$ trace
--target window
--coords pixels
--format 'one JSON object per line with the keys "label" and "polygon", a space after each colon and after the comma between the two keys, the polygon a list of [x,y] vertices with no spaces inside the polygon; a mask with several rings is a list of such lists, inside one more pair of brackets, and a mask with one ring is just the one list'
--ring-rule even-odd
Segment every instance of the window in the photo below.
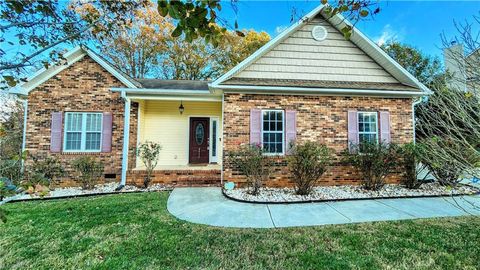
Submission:
{"label": "window", "polygon": [[219,132],[218,133],[219,123],[219,118],[213,117],[209,119],[211,120],[210,128],[210,162],[214,163],[219,161],[218,160],[218,153],[217,155],[218,150]]}
{"label": "window", "polygon": [[103,120],[102,113],[90,113],[70,112],[66,112],[65,129],[64,151],[79,152],[99,152],[101,149],[102,127],[102,122]]}
{"label": "window", "polygon": [[269,154],[284,154],[284,111],[278,110],[266,110],[262,112],[262,144],[266,153]]}
{"label": "window", "polygon": [[376,143],[378,142],[378,124],[377,113],[375,112],[359,112],[358,115],[358,125],[359,143],[373,142]]}

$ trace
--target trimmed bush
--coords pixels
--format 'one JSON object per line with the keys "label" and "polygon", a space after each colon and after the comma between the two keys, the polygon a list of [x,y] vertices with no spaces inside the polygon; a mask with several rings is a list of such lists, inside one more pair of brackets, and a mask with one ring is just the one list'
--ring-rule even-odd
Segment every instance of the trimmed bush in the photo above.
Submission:
{"label": "trimmed bush", "polygon": [[385,179],[397,165],[397,148],[395,144],[375,143],[364,143],[357,145],[352,145],[351,151],[345,150],[343,161],[353,166],[361,175],[364,188],[368,190],[380,190],[385,184]]}
{"label": "trimmed bush", "polygon": [[74,160],[72,164],[74,169],[76,169],[80,174],[80,180],[82,184],[82,189],[90,189],[94,187],[94,183],[96,179],[100,178],[103,173],[104,166],[102,162],[98,161],[90,156],[83,156]]}
{"label": "trimmed bush", "polygon": [[425,148],[420,144],[409,143],[401,146],[398,150],[400,161],[400,166],[402,170],[402,178],[401,183],[407,188],[412,189],[416,189],[420,187],[425,180],[427,175],[426,172],[423,179],[419,180],[420,173],[425,172],[427,167],[421,162],[422,158],[425,154]]}
{"label": "trimmed bush", "polygon": [[154,142],[146,141],[146,142],[139,145],[137,154],[140,158],[145,166],[147,172],[147,176],[144,179],[144,187],[147,188],[151,180],[152,173],[156,166],[158,162],[159,155],[162,148],[160,144]]}
{"label": "trimmed bush", "polygon": [[33,160],[34,162],[31,169],[33,173],[37,175],[36,178],[42,178],[46,181],[48,186],[52,186],[52,184],[58,183],[59,178],[64,175],[65,171],[58,158],[49,156],[41,159],[34,157]]}
{"label": "trimmed bush", "polygon": [[230,151],[228,157],[229,162],[231,162],[238,171],[246,177],[247,186],[250,190],[248,192],[253,195],[258,195],[260,190],[264,182],[269,178],[271,171],[272,163],[269,157],[264,154],[264,150],[260,147],[256,145],[242,145],[239,149],[234,151]]}
{"label": "trimmed bush", "polygon": [[292,175],[292,180],[295,185],[295,192],[299,195],[306,195],[310,194],[315,184],[326,171],[332,160],[332,150],[325,146],[325,145],[314,142],[307,141],[307,142],[299,144],[293,144],[291,150],[291,154],[287,157],[288,165]]}

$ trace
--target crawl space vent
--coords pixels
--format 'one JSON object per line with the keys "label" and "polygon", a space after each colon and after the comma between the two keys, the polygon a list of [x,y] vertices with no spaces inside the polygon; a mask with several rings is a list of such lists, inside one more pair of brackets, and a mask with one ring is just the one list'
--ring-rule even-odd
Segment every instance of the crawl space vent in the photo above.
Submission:
{"label": "crawl space vent", "polygon": [[312,36],[315,40],[320,41],[322,41],[326,39],[328,33],[325,27],[321,26],[315,26],[312,30]]}

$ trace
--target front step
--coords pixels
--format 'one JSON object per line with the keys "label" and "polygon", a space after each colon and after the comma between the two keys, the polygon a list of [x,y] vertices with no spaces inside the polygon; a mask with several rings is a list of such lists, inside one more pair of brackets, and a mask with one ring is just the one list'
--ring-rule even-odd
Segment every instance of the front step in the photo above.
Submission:
{"label": "front step", "polygon": [[[221,182],[221,170],[157,170],[153,172],[151,184],[162,184],[172,186],[220,186]],[[131,184],[139,186],[143,185],[144,178],[146,177],[146,170],[130,170],[127,176],[127,184]]]}

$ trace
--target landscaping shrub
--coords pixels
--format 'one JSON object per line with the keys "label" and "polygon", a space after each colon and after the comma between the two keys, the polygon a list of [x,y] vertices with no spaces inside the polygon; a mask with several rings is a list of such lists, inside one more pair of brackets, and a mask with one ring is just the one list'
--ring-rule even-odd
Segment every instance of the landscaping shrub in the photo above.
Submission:
{"label": "landscaping shrub", "polygon": [[264,149],[256,145],[247,145],[242,145],[239,149],[234,151],[230,151],[228,156],[229,162],[231,162],[238,171],[246,177],[247,185],[249,189],[249,193],[253,195],[258,195],[260,188],[263,184],[263,182],[269,178],[271,171],[272,163],[269,157],[264,154]]}
{"label": "landscaping shrub", "polygon": [[55,157],[51,157],[41,158],[33,157],[33,164],[31,168],[33,174],[36,174],[36,177],[40,179],[42,178],[50,186],[53,184],[57,183],[58,179],[64,175],[65,171],[59,160]]}
{"label": "landscaping shrub", "polygon": [[16,188],[16,187],[10,179],[3,177],[4,178],[0,178],[0,200],[1,202],[4,198],[12,195],[15,194]]}
{"label": "landscaping shrub", "polygon": [[[421,162],[425,149],[423,145],[421,144],[407,143],[409,144],[405,144],[398,149],[399,158],[402,171],[402,179],[401,181],[404,186],[410,189],[416,189],[420,187],[425,180],[427,174],[425,173],[427,169],[425,164]],[[425,175],[423,179],[419,180],[420,173],[424,173]]]}
{"label": "landscaping shrub", "polygon": [[457,185],[462,180],[461,177],[464,174],[473,171],[465,169],[465,166],[460,165],[458,161],[462,159],[462,164],[467,164],[472,168],[478,168],[480,164],[480,152],[476,150],[457,143],[455,140],[445,139],[438,137],[435,137],[427,139],[426,138],[421,140],[424,150],[422,154],[422,163],[425,164],[430,172],[440,184],[453,187]]}
{"label": "landscaping shrub", "polygon": [[288,165],[292,175],[292,180],[295,185],[295,192],[299,195],[309,195],[318,179],[324,174],[331,162],[332,158],[332,150],[322,144],[310,141],[300,144],[292,144],[291,153],[288,157]]}
{"label": "landscaping shrub", "polygon": [[88,156],[83,156],[73,161],[73,166],[80,174],[80,180],[84,189],[90,189],[94,187],[94,183],[96,179],[100,178],[103,173],[104,166],[102,162],[98,161],[92,157]]}
{"label": "landscaping shrub", "polygon": [[147,175],[144,179],[144,187],[147,188],[151,180],[152,173],[158,162],[159,155],[162,148],[160,144],[153,142],[148,141],[139,145],[137,154],[140,158],[145,166],[147,173]]}
{"label": "landscaping shrub", "polygon": [[14,158],[5,159],[1,159],[0,162],[0,177],[4,177],[9,179],[16,183],[19,183],[23,177],[21,169],[22,159],[17,157],[12,157]]}
{"label": "landscaping shrub", "polygon": [[352,151],[345,150],[343,160],[354,167],[361,175],[364,188],[368,190],[380,190],[385,184],[385,179],[397,165],[397,160],[396,145],[392,144],[378,143],[364,143],[357,145],[352,145]]}

